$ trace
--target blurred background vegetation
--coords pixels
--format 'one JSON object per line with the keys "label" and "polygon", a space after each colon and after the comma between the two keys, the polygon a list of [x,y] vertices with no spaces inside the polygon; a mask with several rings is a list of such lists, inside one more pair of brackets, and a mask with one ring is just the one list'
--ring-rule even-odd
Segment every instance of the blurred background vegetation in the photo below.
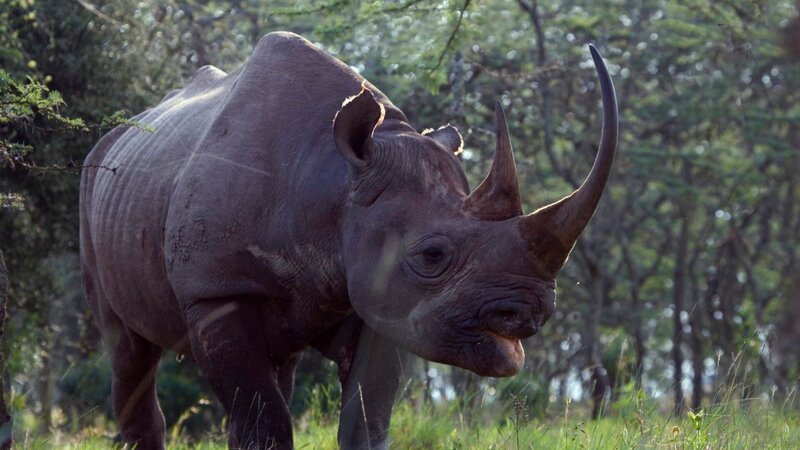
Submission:
{"label": "blurred background vegetation", "polygon": [[[8,317],[5,335],[5,388],[12,414],[26,433],[67,432],[105,425],[110,419],[110,371],[84,298],[79,275],[77,233],[79,164],[108,127],[154,104],[207,63],[231,71],[244,61],[261,35],[277,30],[295,31],[350,65],[386,93],[420,130],[450,122],[465,135],[464,165],[474,188],[486,172],[494,150],[493,101],[500,98],[506,108],[527,211],[562,197],[578,186],[593,160],[600,127],[599,91],[586,43],[595,42],[606,59],[617,88],[621,117],[619,153],[610,185],[596,215],[559,278],[558,311],[542,333],[526,342],[527,362],[522,374],[508,380],[481,379],[456,369],[416,360],[412,385],[403,395],[414,403],[480,406],[526,400],[525,414],[540,417],[557,414],[572,402],[585,405],[588,415],[613,414],[641,395],[676,413],[708,407],[721,400],[721,387],[735,381],[740,398],[786,398],[797,388],[800,365],[800,67],[786,48],[799,48],[798,5],[790,0],[588,1],[484,0],[304,1],[212,0],[0,0],[0,250],[8,268]],[[198,438],[222,426],[222,412],[190,361],[166,355],[159,373],[159,394],[169,427]],[[292,408],[299,418],[336,408],[335,368],[310,351],[300,365]]]}

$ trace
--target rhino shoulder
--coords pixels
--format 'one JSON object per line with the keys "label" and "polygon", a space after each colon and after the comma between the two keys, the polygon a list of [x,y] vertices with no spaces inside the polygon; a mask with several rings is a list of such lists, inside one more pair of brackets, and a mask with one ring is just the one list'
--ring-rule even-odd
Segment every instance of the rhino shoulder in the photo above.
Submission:
{"label": "rhino shoulder", "polygon": [[263,51],[268,53],[276,51],[285,51],[295,49],[299,47],[312,47],[316,48],[311,42],[299,35],[290,32],[280,31],[269,33],[261,37],[254,50],[254,54],[257,54]]}
{"label": "rhino shoulder", "polygon": [[257,67],[257,70],[271,69],[291,73],[311,67],[335,67],[350,73],[349,68],[341,62],[328,54],[308,40],[291,32],[272,32],[263,36],[256,45],[251,56],[248,64]]}

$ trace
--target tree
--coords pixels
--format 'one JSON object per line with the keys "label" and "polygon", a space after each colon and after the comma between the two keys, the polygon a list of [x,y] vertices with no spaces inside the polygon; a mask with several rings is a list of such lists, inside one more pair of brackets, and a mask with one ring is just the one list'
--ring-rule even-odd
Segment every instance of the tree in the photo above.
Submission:
{"label": "tree", "polygon": [[[5,398],[5,389],[4,374],[5,370],[4,357],[2,350],[0,348],[0,449],[11,449],[12,437],[11,431],[12,427],[11,417],[9,413]],[[1,248],[0,251],[0,342],[3,342],[3,337],[5,330],[6,309],[7,299],[7,289],[8,283],[7,272]]]}

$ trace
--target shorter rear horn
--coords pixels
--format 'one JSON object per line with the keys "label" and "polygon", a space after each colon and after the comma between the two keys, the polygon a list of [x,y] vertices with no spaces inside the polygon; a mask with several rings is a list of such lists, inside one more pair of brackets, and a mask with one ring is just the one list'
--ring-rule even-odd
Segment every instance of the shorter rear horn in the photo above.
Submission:
{"label": "shorter rear horn", "polygon": [[499,101],[495,102],[496,125],[496,147],[495,156],[489,174],[465,201],[464,208],[471,215],[477,218],[487,220],[503,220],[522,215],[521,201],[516,168],[505,115],[501,105]]}

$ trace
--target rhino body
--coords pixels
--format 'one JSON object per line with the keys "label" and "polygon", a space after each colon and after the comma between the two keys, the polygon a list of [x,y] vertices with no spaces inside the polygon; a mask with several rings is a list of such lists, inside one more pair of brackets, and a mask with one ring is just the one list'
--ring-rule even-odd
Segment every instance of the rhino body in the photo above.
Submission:
{"label": "rhino body", "polygon": [[123,439],[145,449],[164,447],[165,424],[156,399],[155,372],[164,349],[192,355],[229,415],[229,446],[239,448],[292,448],[290,401],[295,366],[302,352],[311,345],[338,364],[344,393],[338,443],[345,448],[385,448],[394,396],[407,351],[484,375],[507,376],[519,371],[523,356],[519,340],[535,333],[554,311],[555,276],[593,212],[608,175],[616,141],[616,107],[610,82],[597,52],[605,105],[603,141],[595,165],[584,186],[572,195],[529,216],[522,216],[513,158],[502,111],[498,108],[498,145],[492,171],[472,194],[455,153],[462,145],[457,131],[448,126],[424,135],[417,133],[404,116],[380,91],[343,64],[292,33],[272,33],[261,39],[247,63],[230,75],[207,65],[184,87],[133,119],[155,131],[122,126],[105,135],[86,158],[87,167],[112,167],[115,171],[85,168],[81,179],[80,240],[85,289],[111,358],[113,404]]}

